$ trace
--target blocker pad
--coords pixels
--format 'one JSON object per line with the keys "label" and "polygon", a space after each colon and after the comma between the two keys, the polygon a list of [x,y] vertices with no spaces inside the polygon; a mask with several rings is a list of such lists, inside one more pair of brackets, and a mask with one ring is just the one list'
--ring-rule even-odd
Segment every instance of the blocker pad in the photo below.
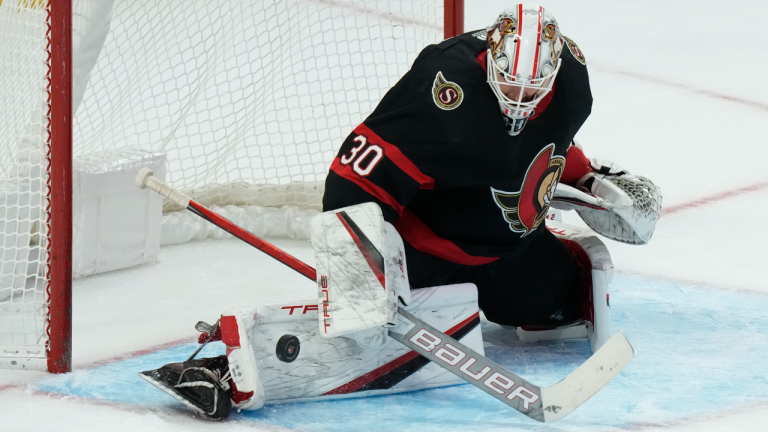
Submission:
{"label": "blocker pad", "polygon": [[374,203],[366,203],[323,213],[313,218],[311,222],[311,238],[316,260],[319,302],[318,303],[320,334],[326,337],[346,335],[359,331],[377,327],[395,325],[398,300],[404,304],[410,303],[410,291],[402,239],[392,225],[384,221],[380,207]]}

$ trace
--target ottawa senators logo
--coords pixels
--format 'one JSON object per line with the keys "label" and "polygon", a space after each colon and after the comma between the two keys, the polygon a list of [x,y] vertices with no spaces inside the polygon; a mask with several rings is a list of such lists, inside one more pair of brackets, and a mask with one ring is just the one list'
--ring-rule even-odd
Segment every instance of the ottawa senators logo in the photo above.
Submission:
{"label": "ottawa senators logo", "polygon": [[562,36],[565,41],[568,48],[572,55],[583,65],[587,64],[586,63],[585,57],[583,53],[573,40],[565,36]]}
{"label": "ottawa senators logo", "polygon": [[463,90],[455,83],[446,81],[441,72],[438,72],[433,84],[433,93],[435,105],[444,110],[452,110],[458,107],[463,100]]}
{"label": "ottawa senators logo", "polygon": [[491,188],[495,203],[500,208],[505,219],[513,232],[521,232],[523,238],[537,228],[545,219],[558,182],[565,166],[565,159],[560,156],[552,156],[555,146],[553,142],[544,148],[534,159],[528,169],[522,186],[518,192],[507,192]]}

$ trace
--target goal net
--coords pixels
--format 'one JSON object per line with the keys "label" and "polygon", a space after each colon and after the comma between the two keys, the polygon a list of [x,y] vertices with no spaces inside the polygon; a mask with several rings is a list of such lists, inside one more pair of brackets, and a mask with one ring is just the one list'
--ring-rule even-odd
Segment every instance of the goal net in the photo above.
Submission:
{"label": "goal net", "polygon": [[[350,131],[370,113],[385,93],[406,71],[424,46],[443,40],[444,0],[274,0],[270,1],[194,0],[175,2],[164,0],[72,0],[73,60],[73,157],[109,150],[132,147],[167,154],[167,182],[205,205],[289,205],[320,209],[323,180],[339,146]],[[29,359],[45,359],[49,329],[50,258],[46,223],[50,196],[48,159],[52,123],[58,120],[50,115],[50,81],[52,40],[49,0],[0,0],[0,259],[0,367],[45,368],[44,363]],[[166,213],[180,209],[165,205]]]}
{"label": "goal net", "polygon": [[[347,134],[369,114],[387,90],[403,75],[423,47],[442,39],[442,8],[440,0],[401,1],[284,0],[258,2],[226,1],[190,1],[182,4],[164,1],[116,1],[108,37],[94,67],[75,118],[74,137],[75,154],[132,146],[164,152],[168,155],[168,183],[184,190],[203,204],[248,204],[248,188],[275,185],[275,196],[267,198],[270,205],[295,204],[319,206],[321,194],[316,185],[323,180],[337,149]],[[283,194],[289,184],[298,186],[307,195]]]}
{"label": "goal net", "polygon": [[48,313],[48,253],[49,240],[46,224],[49,214],[49,179],[47,162],[50,151],[50,41],[49,12],[46,4],[41,1],[4,0],[0,5],[0,367],[45,369]]}

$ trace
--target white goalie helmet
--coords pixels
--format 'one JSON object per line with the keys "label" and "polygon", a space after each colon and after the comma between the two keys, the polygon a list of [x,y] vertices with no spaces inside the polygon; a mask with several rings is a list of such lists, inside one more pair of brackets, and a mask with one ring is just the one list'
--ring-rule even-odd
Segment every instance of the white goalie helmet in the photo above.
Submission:
{"label": "white goalie helmet", "polygon": [[517,4],[501,13],[493,25],[487,29],[487,61],[488,83],[498,99],[503,114],[507,122],[507,128],[510,135],[514,136],[520,133],[530,117],[534,115],[536,106],[551,90],[560,67],[561,61],[559,57],[563,47],[563,43],[559,27],[553,15],[541,6],[530,4]]}

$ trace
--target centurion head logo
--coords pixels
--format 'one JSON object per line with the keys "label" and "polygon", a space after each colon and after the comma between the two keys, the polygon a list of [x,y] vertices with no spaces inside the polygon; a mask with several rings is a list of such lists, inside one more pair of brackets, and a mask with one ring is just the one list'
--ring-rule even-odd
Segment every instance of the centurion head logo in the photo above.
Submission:
{"label": "centurion head logo", "polygon": [[522,233],[521,237],[524,237],[536,229],[545,219],[558,182],[565,166],[565,159],[560,156],[553,156],[555,146],[553,142],[539,152],[530,165],[520,190],[516,192],[508,192],[491,188],[495,203],[502,211],[504,217],[512,231]]}

